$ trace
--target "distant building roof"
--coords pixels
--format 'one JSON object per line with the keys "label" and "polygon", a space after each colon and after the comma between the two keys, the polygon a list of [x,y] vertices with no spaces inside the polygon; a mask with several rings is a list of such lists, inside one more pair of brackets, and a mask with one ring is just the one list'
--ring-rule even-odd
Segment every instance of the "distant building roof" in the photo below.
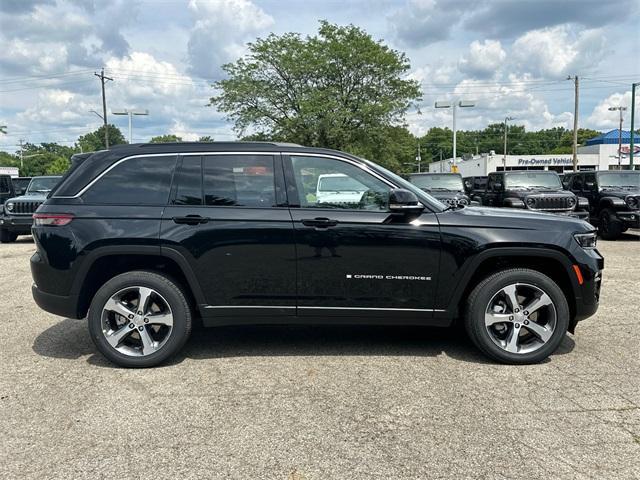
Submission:
{"label": "distant building roof", "polygon": [[[615,129],[608,132],[602,134],[596,137],[590,139],[585,142],[586,145],[609,144],[617,144],[619,140],[619,129]],[[622,143],[630,144],[630,131],[622,130]]]}

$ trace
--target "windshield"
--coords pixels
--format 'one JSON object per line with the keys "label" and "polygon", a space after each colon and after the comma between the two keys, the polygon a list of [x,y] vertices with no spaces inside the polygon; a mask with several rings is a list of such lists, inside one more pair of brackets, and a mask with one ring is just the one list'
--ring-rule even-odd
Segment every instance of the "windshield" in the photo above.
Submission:
{"label": "windshield", "polygon": [[56,185],[59,181],[61,177],[40,177],[32,179],[29,185],[27,192],[32,193],[46,193],[52,190]]}
{"label": "windshield", "polygon": [[535,188],[562,189],[561,183],[558,175],[553,172],[544,172],[529,172],[507,173],[505,175],[505,186],[507,189],[520,188]]}
{"label": "windshield", "polygon": [[356,180],[346,176],[332,176],[330,177],[320,177],[318,185],[318,191],[327,192],[334,192],[353,191],[362,192],[368,189],[361,183]]}
{"label": "windshield", "polygon": [[430,174],[428,175],[410,175],[410,182],[422,189],[433,190],[446,190],[463,191],[463,185],[461,176],[453,174]]}
{"label": "windshield", "polygon": [[21,190],[26,188],[29,184],[31,180],[30,178],[14,178],[13,181],[14,187]]}
{"label": "windshield", "polygon": [[600,172],[598,175],[601,188],[640,188],[640,172]]}

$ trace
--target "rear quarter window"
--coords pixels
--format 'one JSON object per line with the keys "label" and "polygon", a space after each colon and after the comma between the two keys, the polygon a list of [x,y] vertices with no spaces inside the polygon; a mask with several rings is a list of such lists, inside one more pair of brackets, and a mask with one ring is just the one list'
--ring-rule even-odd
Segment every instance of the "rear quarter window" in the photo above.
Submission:
{"label": "rear quarter window", "polygon": [[173,155],[155,156],[130,158],[118,163],[99,178],[82,196],[85,203],[92,204],[137,205],[167,205],[173,173],[177,157]]}

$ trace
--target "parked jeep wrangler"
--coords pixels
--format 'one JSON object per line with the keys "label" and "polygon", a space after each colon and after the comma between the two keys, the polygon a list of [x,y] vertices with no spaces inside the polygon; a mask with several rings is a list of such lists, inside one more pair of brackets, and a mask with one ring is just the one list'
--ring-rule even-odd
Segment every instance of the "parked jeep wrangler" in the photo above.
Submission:
{"label": "parked jeep wrangler", "polygon": [[567,189],[587,199],[589,203],[590,222],[598,227],[600,235],[605,239],[617,239],[629,228],[640,228],[640,171],[593,171],[567,174],[564,180]]}
{"label": "parked jeep wrangler", "polygon": [[[448,326],[460,318],[473,342],[485,354],[503,363],[537,363],[553,353],[577,322],[594,314],[598,308],[603,260],[596,248],[596,232],[586,221],[535,212],[445,205],[409,182],[370,161],[337,151],[274,143],[236,143],[150,144],[118,146],[74,161],[70,171],[34,215],[35,254],[31,258],[34,297],[39,307],[61,316],[88,320],[89,333],[98,350],[117,365],[136,367],[154,366],[177,352],[188,339],[195,315],[207,326],[255,323],[359,323]],[[319,177],[339,173],[366,187],[360,198],[328,205],[315,197]]]}
{"label": "parked jeep wrangler", "polygon": [[463,182],[464,188],[466,193],[472,201],[481,201],[481,197],[486,191],[488,176],[472,176],[470,177],[464,177]]}
{"label": "parked jeep wrangler", "polygon": [[419,188],[428,193],[443,203],[449,205],[470,205],[470,199],[465,192],[461,175],[457,173],[411,173],[408,178],[410,182]]}
{"label": "parked jeep wrangler", "polygon": [[482,206],[519,208],[542,212],[552,213],[587,220],[589,216],[587,209],[588,201],[582,197],[578,197],[571,192],[565,191],[556,172],[550,171],[507,171],[488,174],[487,190],[479,196]]}
{"label": "parked jeep wrangler", "polygon": [[19,235],[27,235],[31,234],[31,227],[33,222],[32,215],[36,210],[44,201],[49,193],[59,181],[61,177],[57,176],[44,176],[40,177],[34,177],[29,184],[24,195],[11,198],[7,200],[3,206],[3,210],[0,214],[0,243],[7,243],[14,242]]}

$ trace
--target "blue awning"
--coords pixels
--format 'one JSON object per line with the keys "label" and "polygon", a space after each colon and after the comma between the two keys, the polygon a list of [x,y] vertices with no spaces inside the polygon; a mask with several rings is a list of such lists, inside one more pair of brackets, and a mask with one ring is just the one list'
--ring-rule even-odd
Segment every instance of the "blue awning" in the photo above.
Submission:
{"label": "blue awning", "polygon": [[[612,144],[618,144],[619,138],[619,129],[615,129],[608,132],[598,136],[590,139],[585,142],[585,145]],[[622,143],[630,144],[630,131],[622,130]],[[634,140],[638,141],[638,134],[636,133]]]}

